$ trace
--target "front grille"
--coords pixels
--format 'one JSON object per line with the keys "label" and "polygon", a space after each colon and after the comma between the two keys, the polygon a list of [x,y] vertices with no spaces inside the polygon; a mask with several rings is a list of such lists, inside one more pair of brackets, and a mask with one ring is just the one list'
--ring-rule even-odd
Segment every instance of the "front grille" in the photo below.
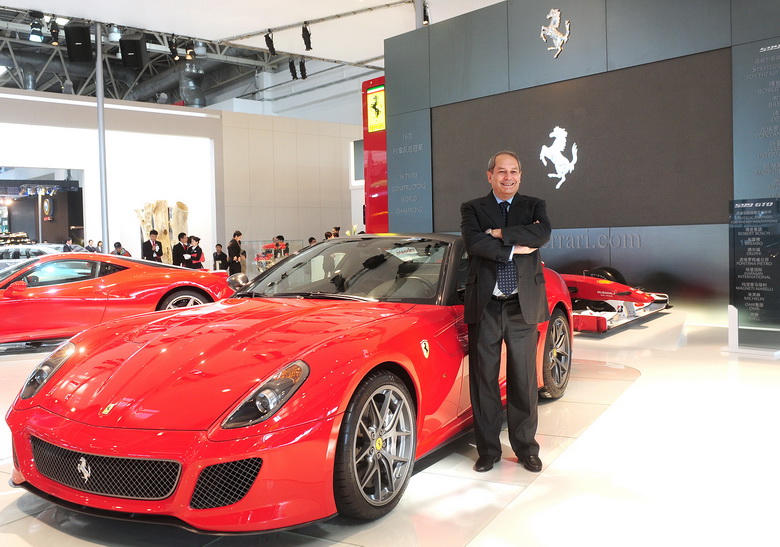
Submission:
{"label": "front grille", "polygon": [[237,502],[244,497],[251,487],[259,472],[262,462],[259,457],[217,464],[207,467],[202,471],[198,479],[190,505],[194,509],[206,509],[226,506]]}
{"label": "front grille", "polygon": [[30,437],[36,467],[41,474],[54,481],[81,491],[113,497],[134,499],[155,500],[165,499],[171,495],[178,481],[182,466],[176,461],[103,456],[73,451],[53,445],[35,437]]}

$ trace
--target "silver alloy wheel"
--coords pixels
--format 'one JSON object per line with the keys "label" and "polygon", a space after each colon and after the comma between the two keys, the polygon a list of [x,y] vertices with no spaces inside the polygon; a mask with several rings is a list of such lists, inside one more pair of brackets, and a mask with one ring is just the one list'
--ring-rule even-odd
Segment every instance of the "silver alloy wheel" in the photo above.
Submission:
{"label": "silver alloy wheel", "polygon": [[174,295],[167,303],[164,309],[168,310],[202,305],[207,302],[201,296],[191,292],[183,292]]}
{"label": "silver alloy wheel", "polygon": [[543,357],[543,377],[544,385],[540,390],[540,397],[556,399],[564,395],[569,380],[572,362],[571,349],[571,332],[566,314],[556,308],[553,313],[548,325],[544,349],[545,353]]}
{"label": "silver alloy wheel", "polygon": [[566,321],[562,316],[556,316],[553,321],[550,329],[551,345],[548,355],[548,359],[551,364],[551,373],[553,381],[559,386],[563,385],[568,378],[571,361],[571,353],[569,331]]}
{"label": "silver alloy wheel", "polygon": [[369,503],[376,506],[383,506],[392,500],[398,493],[403,491],[412,469],[415,446],[413,413],[406,395],[393,384],[381,386],[374,391],[361,409],[357,431],[354,437],[353,462],[354,475],[358,482],[358,487],[364,499]]}

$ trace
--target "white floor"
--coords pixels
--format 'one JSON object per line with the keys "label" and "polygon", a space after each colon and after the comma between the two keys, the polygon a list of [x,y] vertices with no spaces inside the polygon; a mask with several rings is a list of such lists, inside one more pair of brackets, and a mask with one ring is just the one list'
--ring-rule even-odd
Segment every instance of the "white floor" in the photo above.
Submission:
{"label": "white floor", "polygon": [[[232,545],[469,546],[535,546],[780,545],[776,524],[780,483],[780,361],[721,352],[728,339],[723,313],[677,307],[646,321],[603,336],[575,335],[574,372],[564,399],[541,403],[538,438],[545,467],[540,474],[531,474],[518,465],[506,442],[505,457],[491,472],[477,474],[471,470],[476,454],[469,434],[420,462],[401,504],[383,520],[361,524],[336,518],[321,524],[281,533],[226,537],[199,535],[179,529],[86,517],[51,505],[26,492],[8,487],[11,464],[9,433],[4,423],[0,428],[0,543],[3,547],[109,545],[113,546]],[[41,354],[0,355],[0,407],[4,412]]]}

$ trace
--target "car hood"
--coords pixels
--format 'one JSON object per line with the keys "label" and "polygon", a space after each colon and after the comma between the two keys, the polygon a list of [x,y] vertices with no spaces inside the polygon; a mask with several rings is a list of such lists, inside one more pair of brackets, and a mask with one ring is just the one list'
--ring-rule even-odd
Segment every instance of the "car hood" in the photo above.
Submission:
{"label": "car hood", "polygon": [[[49,386],[36,397],[36,403],[55,413],[76,421],[98,426],[163,430],[206,430],[221,416],[245,398],[263,380],[279,368],[299,358],[326,341],[349,332],[351,338],[361,326],[408,311],[413,305],[401,304],[289,299],[229,299],[220,302],[172,314],[148,314],[96,327],[73,339],[78,349]],[[312,371],[312,375],[324,374],[328,371]]]}

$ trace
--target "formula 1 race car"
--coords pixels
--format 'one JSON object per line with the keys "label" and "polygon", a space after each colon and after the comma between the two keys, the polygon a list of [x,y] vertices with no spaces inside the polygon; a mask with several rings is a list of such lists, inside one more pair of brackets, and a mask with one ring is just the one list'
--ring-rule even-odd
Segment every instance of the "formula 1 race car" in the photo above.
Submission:
{"label": "formula 1 race car", "polygon": [[611,267],[600,267],[584,271],[582,275],[561,274],[569,290],[572,302],[573,329],[578,332],[592,332],[601,333],[637,320],[671,307],[668,295],[663,293],[651,293],[629,286],[620,272]]}

